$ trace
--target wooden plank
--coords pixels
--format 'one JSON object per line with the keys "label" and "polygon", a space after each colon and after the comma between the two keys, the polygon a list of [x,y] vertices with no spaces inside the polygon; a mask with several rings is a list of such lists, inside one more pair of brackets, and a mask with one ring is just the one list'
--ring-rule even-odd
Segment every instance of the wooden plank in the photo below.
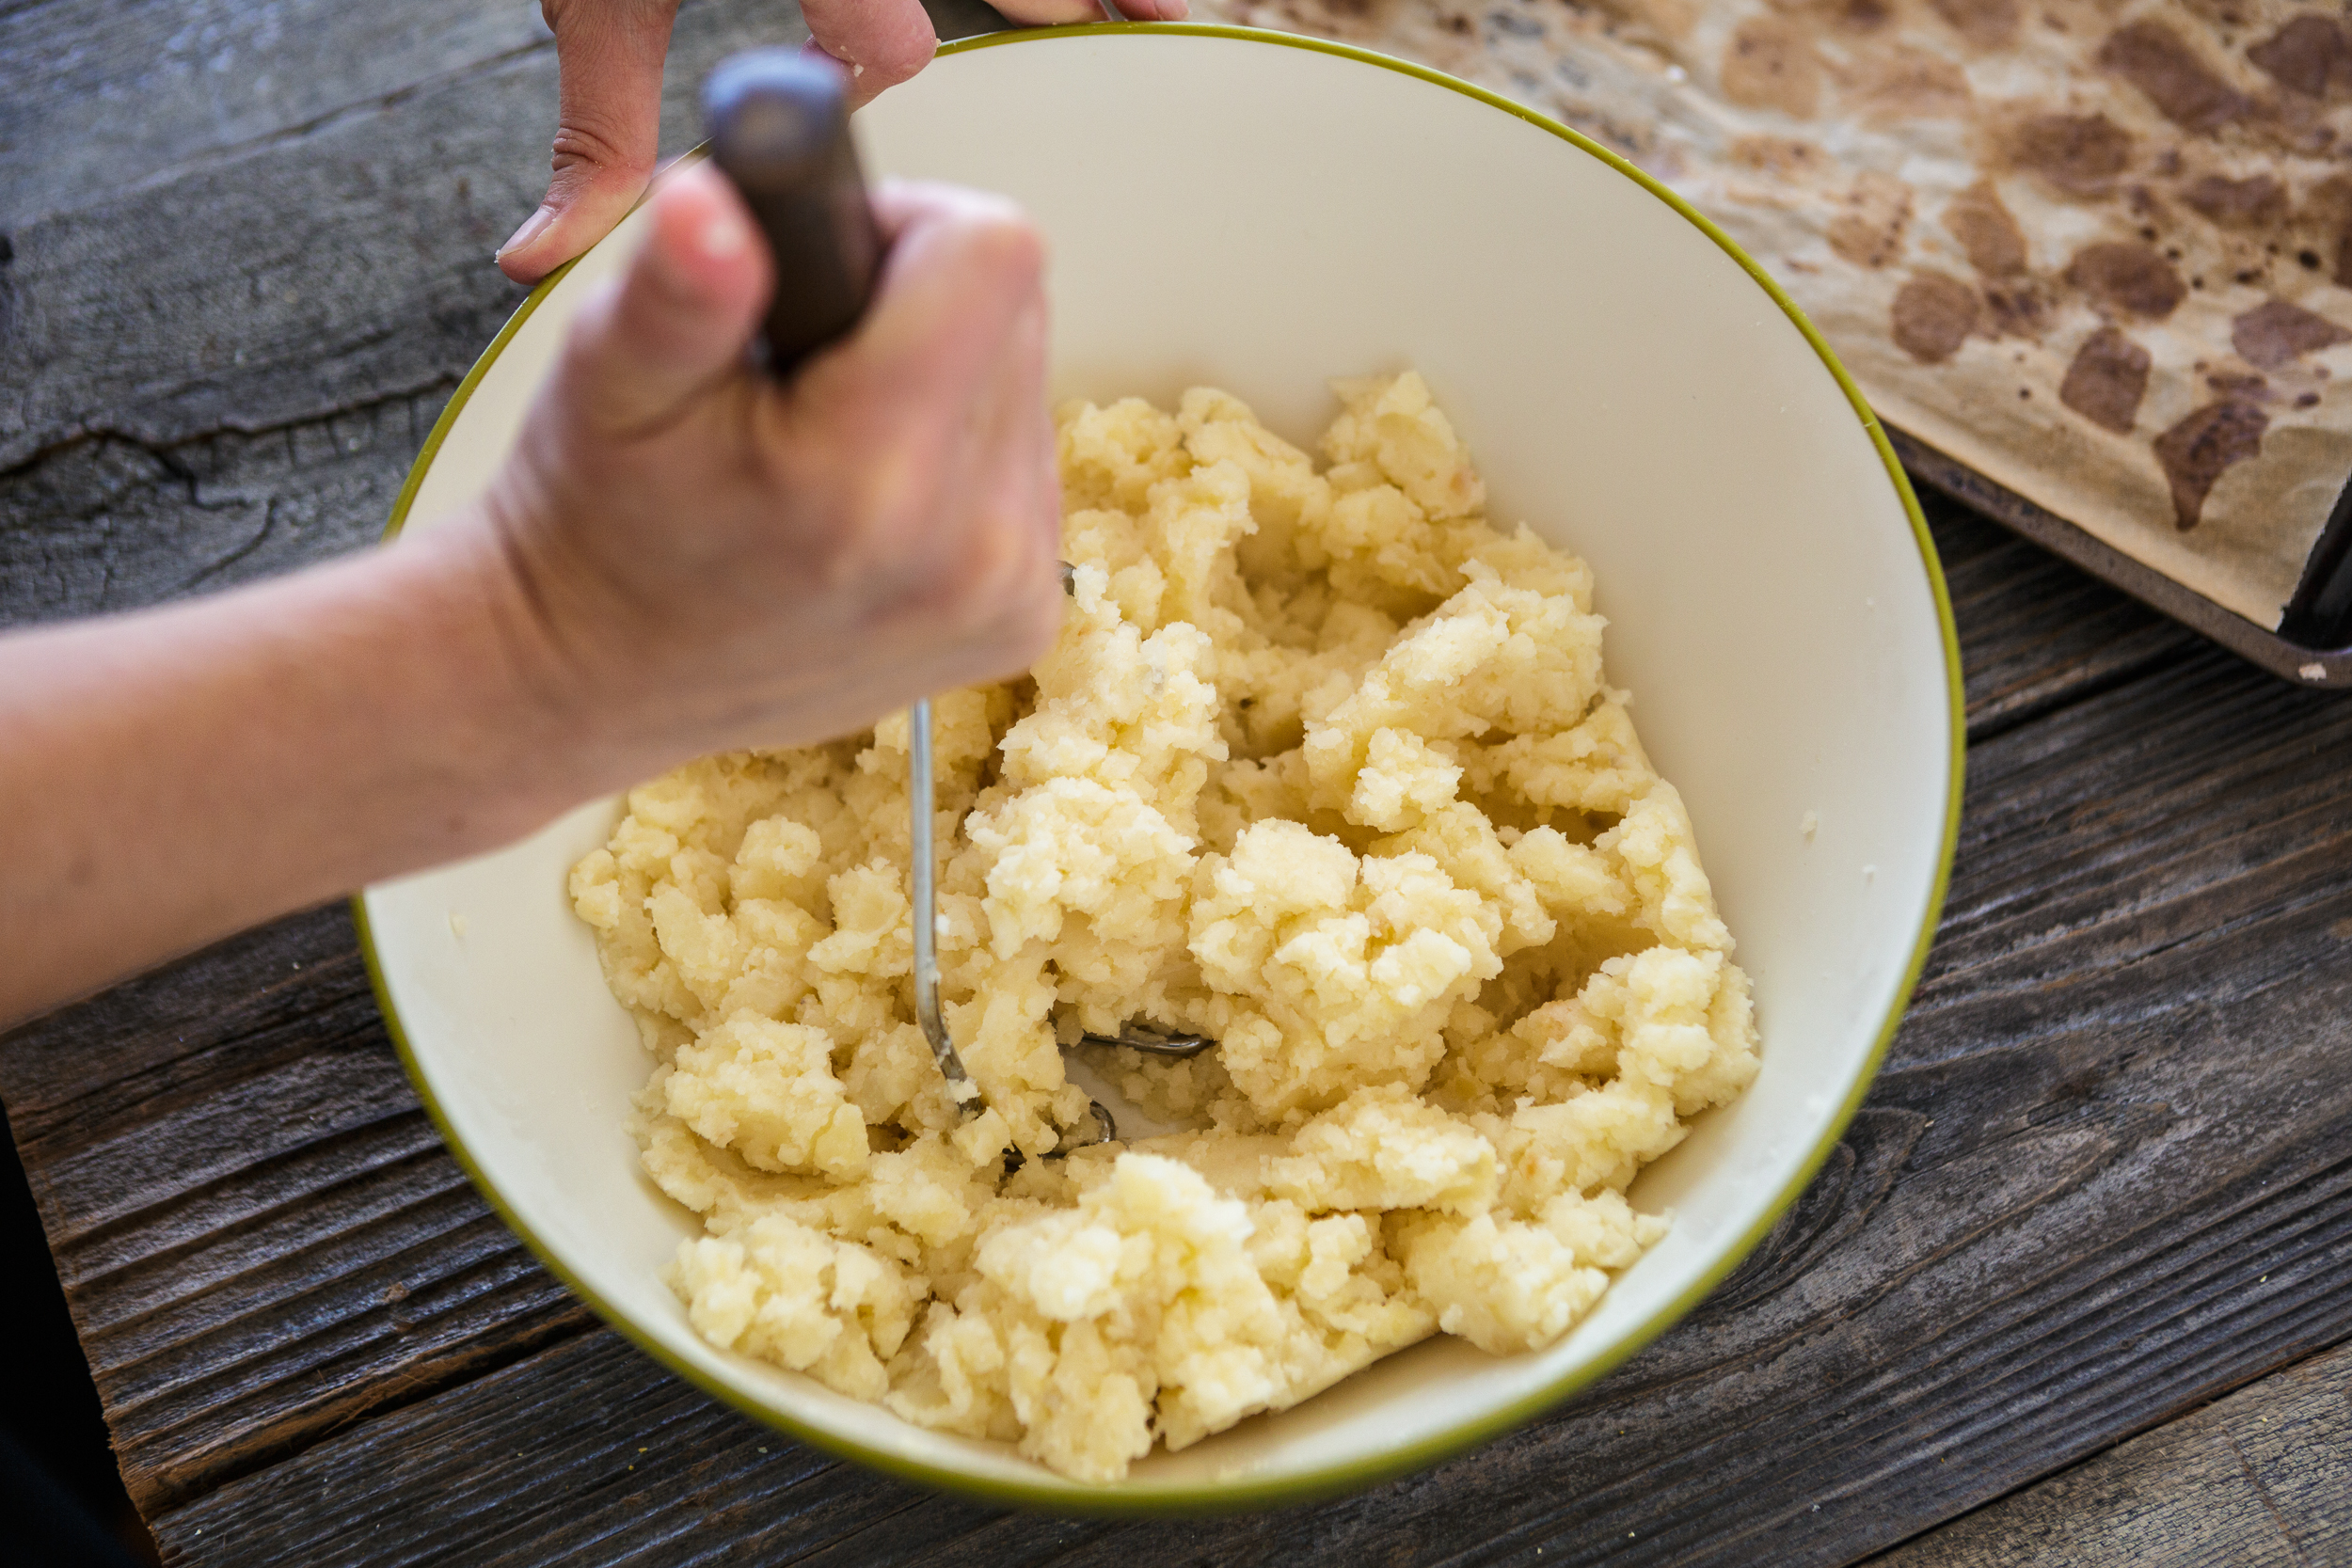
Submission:
{"label": "wooden plank", "polygon": [[[1931,506],[1959,603],[1978,754],[1960,878],[1928,983],[1874,1101],[1813,1193],[1699,1316],[1561,1417],[1479,1455],[1357,1501],[1184,1530],[999,1516],[812,1458],[700,1399],[596,1329],[496,1226],[425,1131],[370,1012],[341,915],[299,916],[0,1040],[0,1077],[137,1491],[183,1560],[666,1560],[1048,1557],[1451,1560],[1849,1561],[2344,1335],[2352,1209],[2344,973],[2347,722],[2335,707],[2269,684],[1964,512]],[[536,197],[552,90],[542,50],[275,133],[198,148],[148,199],[61,200],[34,249],[69,239],[124,288],[72,296],[56,268],[0,267],[0,435],[25,453],[0,480],[0,620],[143,604],[292,564],[371,538],[424,424],[504,307],[483,256]],[[665,119],[675,146],[692,73],[727,46],[777,30],[781,11],[731,0],[684,11]],[[186,296],[172,246],[246,271],[249,297]],[[342,313],[309,314],[307,261],[342,254],[361,286]],[[100,414],[11,427],[20,387]],[[18,375],[28,310],[54,327],[39,388]],[[0,7],[8,26],[70,16],[109,25],[105,8]],[[255,367],[250,352],[277,341],[302,358]]]}
{"label": "wooden plank", "polygon": [[0,107],[0,231],[121,193],[124,187],[163,184],[197,163],[218,160],[344,116],[365,115],[390,99],[513,55],[551,49],[552,40],[534,6],[483,6],[476,0],[409,0],[399,6],[345,7],[333,0],[286,0],[265,7],[231,0],[115,0],[100,10],[66,4],[31,5],[0,13],[0,77],[11,85]]}
{"label": "wooden plank", "polygon": [[[925,1495],[798,1447],[695,1393],[606,1330],[565,1341],[519,1363],[320,1446],[346,1461],[270,1471],[274,1485],[230,1487],[180,1512],[184,1560],[234,1550],[241,1560],[266,1560],[275,1543],[313,1531],[322,1516],[338,1521],[317,1561],[357,1551],[374,1562],[414,1562],[458,1557],[470,1563],[570,1560],[672,1562],[709,1554],[756,1560],[820,1548],[891,1513],[932,1501]],[[531,1406],[545,1416],[540,1435],[519,1442],[501,1408]],[[611,1497],[612,1506],[578,1507],[584,1496]]]}
{"label": "wooden plank", "polygon": [[2197,635],[2096,580],[2043,549],[1931,490],[1919,494],[1945,571],[1961,634],[1969,737],[1973,745],[2070,702],[2137,676],[2203,646]]}
{"label": "wooden plank", "polygon": [[416,453],[455,383],[451,378],[421,392],[373,401],[346,412],[294,422],[254,435],[217,433],[160,449],[108,436],[72,442],[0,477],[0,626],[127,610],[270,577],[376,541]]}
{"label": "wooden plank", "polygon": [[1993,1568],[2026,1561],[2111,1568],[2155,1562],[2185,1568],[2301,1568],[2352,1561],[2352,1348],[2339,1348],[2267,1377],[2214,1404],[1960,1519],[1872,1561],[1874,1568]]}
{"label": "wooden plank", "polygon": [[[522,294],[491,265],[491,252],[540,198],[556,100],[553,49],[514,41],[524,7],[501,23],[437,29],[437,0],[357,9],[306,0],[332,24],[283,25],[274,46],[246,36],[204,57],[219,73],[169,101],[158,142],[102,142],[47,199],[68,203],[5,223],[12,257],[0,275],[0,471],[68,443],[103,434],[158,449],[220,431],[264,432],[444,385],[460,375]],[[202,16],[246,14],[238,28],[265,28],[269,16],[215,0],[151,0],[117,32],[103,9],[48,6],[3,19],[20,54],[55,59],[15,113],[35,121],[96,71],[126,89],[173,73],[168,57],[140,72],[137,51],[162,48],[175,20],[203,43]],[[719,56],[750,41],[793,42],[805,36],[790,6],[760,0],[701,0],[681,11],[664,85],[663,145],[674,152],[692,142],[694,86]],[[372,34],[342,20],[381,11],[385,34],[407,40],[382,67],[338,74],[341,108],[288,123],[325,101],[299,93],[280,103],[264,87],[301,69],[302,49],[364,54]],[[236,122],[175,163],[202,103],[247,101],[260,93],[251,125]],[[157,179],[122,184],[124,167],[165,159]]]}
{"label": "wooden plank", "polygon": [[[130,609],[268,576],[376,540],[412,459],[453,387],[520,293],[497,278],[486,253],[537,198],[554,98],[535,8],[429,0],[358,8],[307,0],[291,16],[210,0],[151,0],[126,10],[46,4],[0,14],[0,78],[26,86],[0,99],[0,234],[13,228],[28,255],[75,212],[104,276],[73,293],[31,261],[0,263],[0,323],[26,310],[56,320],[57,375],[111,377],[140,394],[183,386],[189,334],[203,332],[205,362],[229,374],[182,418],[147,426],[103,413],[7,436],[10,375],[0,368],[0,625]],[[223,322],[160,282],[159,255],[201,270],[241,239],[236,213],[284,201],[283,171],[299,166],[339,180],[359,150],[382,161],[352,202],[306,214],[305,237]],[[674,152],[695,139],[692,86],[714,61],[738,47],[801,38],[796,13],[780,0],[693,0],[680,11],[665,93],[663,144]],[[349,305],[353,333],[407,349],[361,362],[324,392],[306,394],[283,360],[256,360],[269,341],[294,356],[336,353],[311,337],[301,278],[312,255],[377,258],[382,271]],[[947,37],[996,24],[979,0],[937,0],[933,19]],[[161,325],[92,303],[127,278],[171,318]],[[501,75],[504,119],[483,122],[472,75]],[[459,146],[424,134],[449,114],[479,120]],[[387,221],[431,231],[406,248],[388,243]],[[148,200],[162,186],[206,192],[196,199]],[[353,56],[352,71],[322,69],[320,51]],[[442,205],[404,216],[421,194]],[[456,227],[450,200],[471,214]]]}
{"label": "wooden plank", "polygon": [[[474,1249],[501,1235],[464,1196],[453,1166],[413,1163],[426,1133],[370,1025],[347,934],[331,912],[221,953],[35,1031],[41,1038],[9,1053],[8,1101],[27,1143],[84,1150],[128,1139],[143,1146],[138,1180],[167,1198],[155,1214],[124,1216],[108,1160],[77,1151],[41,1172],[54,1188],[62,1261],[87,1300],[93,1357],[124,1370],[109,1379],[126,1463],[142,1497],[154,1504],[291,1446],[346,1414],[368,1378],[397,1368],[405,1387],[429,1386],[482,1354],[493,1361],[575,1321],[549,1307],[561,1299],[508,1248],[486,1259]],[[222,1108],[305,1106],[304,1114],[337,1115],[293,1079],[334,1034],[342,1083],[398,1113],[353,1130],[345,1146],[313,1152],[305,1127],[280,1128],[294,1148],[258,1151],[250,1169],[221,1170]],[[307,471],[303,451],[324,463],[350,527],[372,527],[373,496],[343,466],[399,443],[359,436],[360,453],[321,431],[303,448],[273,440],[215,438],[217,489],[166,483],[160,489],[200,500]],[[2004,536],[1963,516],[1942,516],[1937,527],[1956,580],[2013,550]],[[398,1288],[433,1302],[437,1290],[465,1302],[437,1336],[388,1327],[394,1314],[373,1295]],[[2012,587],[2080,592],[2080,580],[2028,555]],[[2033,625],[2030,613],[1980,631],[1968,595],[1970,658],[1991,663],[2010,625]],[[450,1251],[422,1275],[403,1271],[421,1237],[439,1236],[447,1226]],[[341,1283],[308,1276],[343,1246],[365,1263]],[[162,1083],[194,1098],[193,1127],[158,1111]],[[253,1320],[297,1307],[302,1333],[253,1336]],[[2043,689],[2061,688],[2099,663],[2054,659]],[[246,1259],[257,1251],[313,1258],[247,1274]],[[226,1359],[250,1383],[243,1403],[213,1366]],[[213,997],[251,995],[256,1004],[207,1018]],[[225,1125],[230,1144],[268,1132],[232,1117]],[[363,476],[380,488],[397,479],[392,464],[377,459]],[[100,581],[140,585],[110,556]],[[292,1017],[278,1017],[264,1000],[307,997]],[[156,531],[157,560],[168,560],[172,513]],[[329,1308],[349,1316],[329,1334],[310,1331]],[[478,1293],[468,1283],[483,1268],[496,1288]],[[374,1053],[362,1073],[348,1066],[350,1052]],[[342,1227],[381,1227],[382,1233],[345,1237]]]}
{"label": "wooden plank", "polygon": [[586,1310],[533,1262],[442,1151],[383,1036],[346,912],[338,907],[269,927],[0,1041],[8,1114],[107,1412],[127,1486],[146,1509],[292,1449],[365,1411],[395,1404],[585,1327]]}
{"label": "wooden plank", "polygon": [[552,84],[552,60],[529,54],[441,82],[370,113],[334,119],[311,132],[267,140],[241,155],[195,166],[160,187],[120,193],[12,229],[6,335],[0,335],[0,467],[97,432],[160,446],[219,430],[259,431],[357,406],[393,392],[416,392],[458,375],[521,294],[490,265],[490,251],[536,198]]}
{"label": "wooden plank", "polygon": [[[2352,1334],[2352,799],[2339,782],[2352,749],[2352,707],[2280,686],[2218,654],[2199,649],[2178,664],[2044,715],[1983,746],[1950,916],[1913,1019],[1836,1160],[1765,1246],[1699,1312],[1562,1415],[1467,1459],[1356,1500],[1188,1530],[1184,1550],[1230,1560],[1477,1561],[1543,1550],[1545,1562],[1850,1562]],[[1048,1551],[1072,1563],[1167,1560],[1175,1545],[1145,1526],[1043,1524],[926,1498],[848,1468],[775,1484],[741,1452],[758,1433],[683,1389],[644,1457],[509,1466],[464,1484],[478,1503],[430,1507],[455,1428],[474,1454],[520,1452],[619,1420],[673,1385],[597,1333],[373,1420],[239,1477],[233,1464],[190,1474],[157,1532],[188,1561],[211,1560],[196,1535],[235,1528],[238,1562],[534,1560],[689,1561],[731,1543],[761,1542],[762,1560],[980,1560]],[[213,1419],[261,1437],[277,1418],[266,1401],[224,1384]],[[419,1478],[407,1491],[368,1479],[388,1465]]]}

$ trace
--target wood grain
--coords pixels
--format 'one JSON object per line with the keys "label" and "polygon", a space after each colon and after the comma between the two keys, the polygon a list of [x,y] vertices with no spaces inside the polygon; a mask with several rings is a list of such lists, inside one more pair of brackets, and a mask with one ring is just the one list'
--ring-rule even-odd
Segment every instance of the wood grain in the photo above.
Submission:
{"label": "wood grain", "polygon": [[[375,542],[421,442],[456,382],[523,293],[498,275],[488,256],[539,198],[554,109],[553,56],[533,6],[425,0],[358,8],[317,0],[262,8],[224,0],[145,0],[117,8],[47,4],[0,13],[0,626],[135,608],[259,578]],[[697,138],[691,93],[707,67],[732,49],[805,36],[784,0],[689,0],[677,17],[663,103],[663,148],[674,154]],[[978,0],[933,0],[934,23],[949,38],[1002,24]]]}
{"label": "wood grain", "polygon": [[[2352,1331],[2352,705],[2280,686],[1953,504],[1930,502],[1962,629],[1973,755],[1963,844],[1943,931],[1884,1075],[1821,1178],[1760,1248],[1687,1323],[1555,1416],[1481,1452],[1364,1496],[1271,1514],[1179,1525],[1040,1520],[932,1496],[820,1456],[714,1405],[596,1326],[490,1215],[422,1120],[376,1017],[341,910],[296,915],[0,1037],[0,1086],[134,1489],[175,1562],[977,1562],[1845,1563],[2015,1494],[1911,1550],[1996,1552],[2004,1529],[2048,1529],[2054,1551],[2156,1540],[2137,1503],[2102,1537],[2051,1474],[2130,1476],[2141,1497],[2223,1496],[2206,1402],[2268,1378],[2227,1410],[2332,1398],[2296,1368]],[[373,539],[417,442],[514,297],[486,254],[536,198],[553,103],[552,61],[528,21],[426,0],[355,10],[293,0],[286,24],[378,51],[334,81],[262,80],[308,57],[260,42],[261,10],[215,0],[86,7],[0,3],[0,75],[35,85],[0,106],[0,624],[140,606],[294,566]],[[682,146],[691,81],[719,52],[791,24],[761,0],[691,0],[680,16],[664,135]],[[2309,1497],[2308,1560],[2328,1560],[2342,1477],[2301,1462],[2302,1440],[2249,1463],[2271,1498]],[[151,122],[74,121],[90,83],[151,94]]]}
{"label": "wood grain", "polygon": [[442,1150],[389,1048],[344,911],[338,909],[282,922],[21,1032],[0,1045],[5,1100],[135,1500],[149,1509],[281,1454],[366,1411],[396,1403],[587,1324],[586,1311],[532,1261]]}
{"label": "wood grain", "polygon": [[[2070,653],[2086,692],[1980,745],[1947,926],[1885,1074],[1821,1180],[1761,1249],[1693,1318],[1557,1418],[1435,1473],[1320,1509],[1195,1527],[1181,1539],[1214,1555],[1447,1560],[1729,1562],[1850,1562],[2352,1335],[2352,706],[2282,687],[2219,655],[2193,648],[2133,679]],[[832,1549],[831,1521],[853,1521],[859,1560],[1054,1549],[1081,1563],[1169,1549],[1150,1525],[1042,1525],[926,1497],[772,1440],[580,1323],[520,1256],[499,1251],[445,1159],[405,1142],[408,1111],[332,915],[294,921],[25,1031],[0,1046],[0,1066],[127,1461],[167,1544],[191,1562],[235,1520],[239,1560],[679,1560],[751,1540],[784,1561]],[[592,1455],[479,1471],[455,1455],[531,1453],[580,1430],[604,1430],[619,1476]],[[384,1296],[396,1284],[445,1312],[404,1337]],[[246,999],[207,1033],[194,1014],[213,996]],[[135,1179],[105,1157],[146,1128]],[[481,1506],[412,1506],[446,1485]],[[303,1069],[329,1054],[334,1094]],[[1955,561],[1988,547],[1960,530]]]}
{"label": "wood grain", "polygon": [[[10,155],[57,168],[0,208],[12,260],[0,268],[0,471],[102,435],[162,451],[218,432],[267,433],[453,383],[523,294],[491,265],[491,252],[535,205],[545,186],[556,94],[555,59],[524,6],[476,21],[485,8],[435,0],[358,8],[314,0],[274,10],[219,0],[147,0],[118,20],[109,9],[49,5],[0,17],[0,76],[35,85],[6,112]],[[664,86],[663,148],[675,153],[694,139],[694,86],[717,58],[750,42],[795,43],[805,35],[791,6],[753,0],[696,0],[680,10]],[[146,130],[76,140],[75,115],[92,112],[91,71],[116,87],[114,116],[137,119],[150,101],[161,105],[152,135],[186,142],[189,124],[207,122],[188,157],[163,153]],[[398,43],[373,63],[328,72],[334,91],[287,87],[306,71],[303,49],[364,58],[381,37]],[[207,44],[199,67],[155,52],[183,38]]]}
{"label": "wood grain", "polygon": [[1965,1517],[1873,1560],[1872,1568],[1994,1568],[2024,1561],[2093,1565],[2159,1563],[2185,1568],[2308,1568],[2352,1560],[2352,1350],[2338,1349],[2270,1376],[2216,1403]]}
{"label": "wood grain", "polygon": [[417,451],[455,383],[453,376],[419,392],[372,401],[342,412],[250,434],[213,434],[160,448],[108,436],[70,442],[45,457],[0,474],[0,626],[130,610],[265,578],[375,542]]}
{"label": "wood grain", "polygon": [[286,0],[265,7],[227,0],[113,0],[100,18],[72,4],[33,5],[0,12],[0,73],[12,88],[0,104],[0,230],[137,189],[160,189],[201,164],[227,162],[274,141],[300,137],[340,118],[363,118],[434,83],[524,53],[551,49],[551,38],[533,6],[483,6],[475,0],[406,0],[402,4],[351,8],[327,0]]}
{"label": "wood grain", "polygon": [[269,140],[232,159],[197,166],[162,187],[114,192],[77,208],[36,217],[13,229],[7,320],[0,349],[0,467],[98,434],[161,448],[217,431],[260,432],[427,388],[459,375],[521,294],[490,265],[489,253],[538,195],[529,147],[544,138],[552,63],[533,54],[440,82],[373,114],[332,120],[305,136]]}
{"label": "wood grain", "polygon": [[1931,490],[1919,493],[1938,546],[1962,638],[1969,740],[1973,745],[2074,700],[2139,675],[2205,646],[2194,634]]}

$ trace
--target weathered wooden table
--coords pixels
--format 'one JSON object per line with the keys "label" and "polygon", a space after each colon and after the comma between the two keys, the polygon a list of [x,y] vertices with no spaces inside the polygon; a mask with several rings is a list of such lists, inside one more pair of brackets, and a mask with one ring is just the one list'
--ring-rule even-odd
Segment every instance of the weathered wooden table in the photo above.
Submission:
{"label": "weathered wooden table", "polygon": [[[644,1360],[538,1269],[443,1152],[395,1064],[341,908],[288,918],[0,1038],[0,1085],[135,1497],[173,1562],[1186,1562],[1900,1563],[2352,1563],[2352,705],[2279,685],[1982,521],[1932,508],[1964,639],[1972,751],[1966,819],[1944,931],[1885,1072],[1825,1174],[1763,1249],[1677,1330],[1543,1423],[1420,1478],[1296,1512],[1191,1523],[1068,1522],[1000,1513],[888,1481],[751,1425]],[[371,541],[441,401],[516,299],[488,255],[535,199],[554,97],[553,54],[532,9],[473,0],[0,2],[0,621],[136,607],[281,570]],[[672,145],[687,136],[684,89],[723,49],[790,27],[780,5],[689,3],[673,59]]]}

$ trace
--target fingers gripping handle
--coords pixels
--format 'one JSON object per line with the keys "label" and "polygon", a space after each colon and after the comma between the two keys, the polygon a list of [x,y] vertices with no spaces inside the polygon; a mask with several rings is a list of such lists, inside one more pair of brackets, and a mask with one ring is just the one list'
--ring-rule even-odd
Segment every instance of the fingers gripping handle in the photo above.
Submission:
{"label": "fingers gripping handle", "polygon": [[715,165],[735,183],[774,255],[777,286],[762,331],[769,370],[786,378],[809,356],[848,333],[866,311],[883,250],[850,132],[843,81],[838,67],[786,49],[759,49],[738,54],[720,64],[706,82],[702,103]]}
{"label": "fingers gripping handle", "polygon": [[[716,165],[736,184],[774,255],[778,286],[762,331],[769,371],[787,379],[807,356],[848,333],[867,307],[882,249],[849,131],[841,77],[836,68],[782,49],[741,53],[722,63],[704,86],[704,114]],[[938,1062],[950,1100],[969,1117],[982,1110],[981,1094],[967,1073],[946,1027],[939,997],[932,830],[935,810],[929,702],[916,701],[910,711],[910,787],[914,976],[918,1021]]]}

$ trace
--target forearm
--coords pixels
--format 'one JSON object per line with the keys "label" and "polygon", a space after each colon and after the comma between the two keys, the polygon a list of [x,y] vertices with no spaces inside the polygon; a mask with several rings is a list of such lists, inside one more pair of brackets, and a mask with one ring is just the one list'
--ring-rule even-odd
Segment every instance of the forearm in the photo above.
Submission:
{"label": "forearm", "polygon": [[481,536],[454,530],[271,583],[156,611],[0,636],[0,1022],[56,1003],[231,931],[387,877],[496,846],[612,782],[595,763],[568,771],[554,707],[535,686],[528,608],[512,602],[501,574],[467,558]]}
{"label": "forearm", "polygon": [[748,215],[713,170],[688,170],[655,199],[651,233],[619,284],[590,298],[501,476],[476,510],[359,559],[195,604],[0,637],[0,1023],[275,914],[511,840],[567,807],[704,752],[815,742],[856,729],[922,692],[1008,675],[1034,660],[1057,624],[1058,491],[1046,403],[1041,243],[1013,209],[970,193],[912,187],[882,198],[892,242],[876,304],[857,331],[783,387],[754,375],[743,356],[771,281]]}

